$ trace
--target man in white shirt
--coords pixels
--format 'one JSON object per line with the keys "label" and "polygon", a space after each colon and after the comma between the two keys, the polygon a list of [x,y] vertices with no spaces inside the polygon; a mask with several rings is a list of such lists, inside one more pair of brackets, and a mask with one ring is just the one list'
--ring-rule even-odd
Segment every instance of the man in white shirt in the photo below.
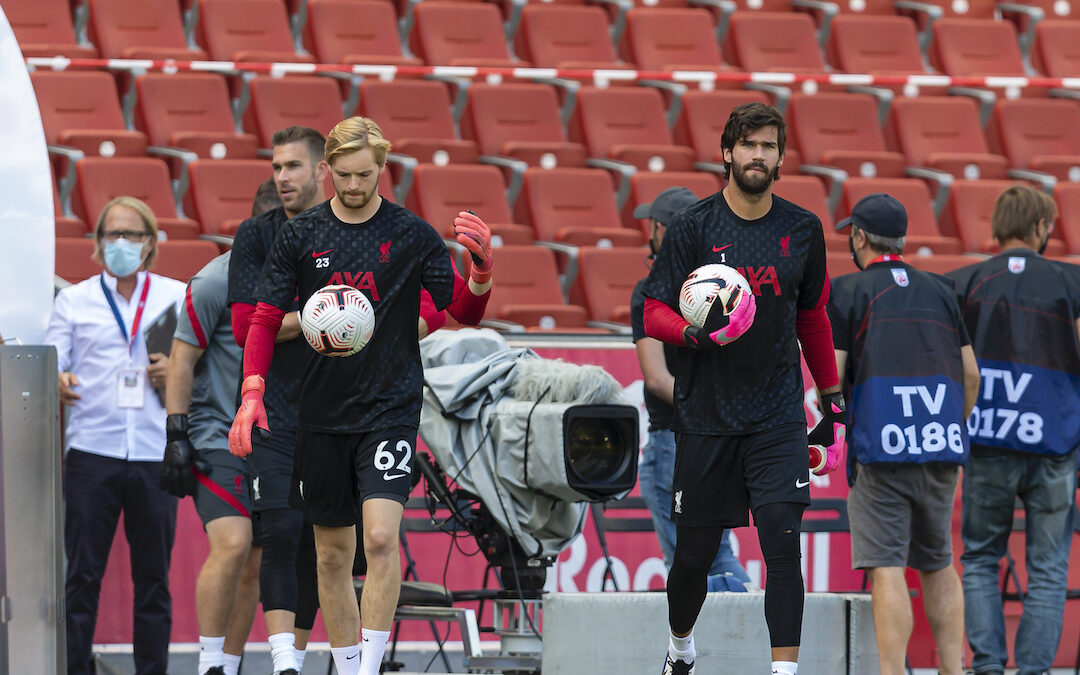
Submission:
{"label": "man in white shirt", "polygon": [[149,273],[157,252],[157,220],[147,204],[131,197],[118,197],[104,207],[96,227],[94,259],[105,264],[105,271],[59,292],[54,303],[45,342],[58,348],[60,397],[66,408],[65,517],[67,648],[68,674],[92,674],[91,649],[102,579],[121,510],[130,547],[134,590],[134,659],[138,675],[165,675],[171,626],[171,598],[168,585],[169,564],[175,533],[177,500],[159,487],[158,479],[165,441],[165,411],[161,399],[169,360],[163,353],[148,354],[143,332],[166,312],[181,310],[186,285],[179,281]]}

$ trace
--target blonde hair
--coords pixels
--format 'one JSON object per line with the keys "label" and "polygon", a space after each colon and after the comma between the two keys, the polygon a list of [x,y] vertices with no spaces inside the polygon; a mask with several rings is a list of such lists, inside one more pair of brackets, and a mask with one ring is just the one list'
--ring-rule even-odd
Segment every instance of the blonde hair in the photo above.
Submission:
{"label": "blonde hair", "polygon": [[115,206],[123,206],[136,212],[140,217],[146,229],[150,235],[148,241],[152,243],[143,262],[143,267],[147,270],[151,269],[157,254],[156,242],[158,237],[158,226],[156,218],[151,208],[144,202],[134,197],[128,196],[119,196],[108,202],[102,209],[98,218],[95,233],[95,243],[92,259],[104,265],[103,244],[104,229],[106,217],[111,208]]}
{"label": "blonde hair", "polygon": [[325,145],[325,159],[331,165],[336,157],[358,151],[364,148],[371,148],[376,163],[380,168],[385,165],[386,157],[392,146],[390,142],[384,138],[382,131],[378,124],[369,118],[354,116],[340,122],[329,132]]}
{"label": "blonde hair", "polygon": [[993,237],[1000,244],[1012,239],[1029,242],[1036,234],[1036,226],[1040,220],[1046,220],[1049,225],[1057,216],[1057,207],[1053,199],[1045,193],[1028,186],[1021,185],[1008,188],[1001,193],[996,200],[991,219]]}

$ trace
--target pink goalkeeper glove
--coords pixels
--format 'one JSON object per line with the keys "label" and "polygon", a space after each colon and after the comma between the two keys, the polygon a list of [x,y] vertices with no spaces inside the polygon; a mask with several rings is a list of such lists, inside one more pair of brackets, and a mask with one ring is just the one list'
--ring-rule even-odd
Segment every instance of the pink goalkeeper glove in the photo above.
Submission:
{"label": "pink goalkeeper glove", "polygon": [[810,469],[816,475],[825,475],[837,469],[843,462],[845,451],[846,404],[841,392],[823,395],[822,406],[823,418],[808,435]]}
{"label": "pink goalkeeper glove", "polygon": [[473,211],[463,211],[458,214],[454,221],[454,231],[457,241],[471,253],[473,265],[470,277],[480,285],[490,281],[493,264],[490,229]]}
{"label": "pink goalkeeper glove", "polygon": [[689,346],[701,349],[713,349],[724,346],[736,340],[748,331],[753,324],[756,313],[756,299],[752,292],[740,289],[741,295],[730,314],[725,315],[718,307],[711,311],[703,327],[687,326],[684,336]]}
{"label": "pink goalkeeper glove", "polygon": [[264,390],[265,386],[263,378],[257,375],[250,375],[242,382],[241,403],[228,435],[229,449],[230,453],[238,457],[247,457],[252,451],[251,437],[253,425],[263,440],[269,439],[270,435],[268,420],[263,401]]}

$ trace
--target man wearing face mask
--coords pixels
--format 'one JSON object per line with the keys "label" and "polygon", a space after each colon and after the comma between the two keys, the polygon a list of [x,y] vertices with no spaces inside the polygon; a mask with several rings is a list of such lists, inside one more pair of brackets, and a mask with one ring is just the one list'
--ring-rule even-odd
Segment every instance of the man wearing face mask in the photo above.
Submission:
{"label": "man wearing face mask", "polygon": [[963,477],[962,554],[966,630],[975,673],[1002,674],[1008,658],[998,571],[1008,543],[1017,497],[1024,503],[1026,526],[1027,593],[1015,640],[1014,656],[1019,675],[1037,675],[1052,667],[1062,630],[1076,485],[1075,451],[1080,441],[1080,287],[1075,266],[1042,258],[1057,212],[1051,197],[1025,185],[1007,188],[996,200],[992,216],[992,231],[1003,252],[983,262],[951,272],[982,377],[982,388],[968,422],[972,453]]}
{"label": "man wearing face mask", "polygon": [[157,222],[148,205],[132,197],[118,197],[104,206],[96,226],[94,259],[105,264],[104,272],[60,291],[55,299],[45,341],[58,349],[60,401],[68,405],[64,486],[67,571],[65,589],[68,674],[92,674],[91,649],[102,578],[121,511],[130,548],[134,589],[134,660],[138,675],[165,675],[172,618],[168,574],[175,531],[177,500],[158,486],[158,475],[165,445],[165,410],[156,392],[165,386],[168,358],[162,354],[147,354],[143,332],[165,312],[181,310],[185,288],[183,282],[149,273],[157,253]]}
{"label": "man wearing face mask", "polygon": [[[631,301],[631,323],[636,352],[644,380],[644,398],[649,418],[649,434],[639,469],[641,494],[649,509],[662,551],[665,567],[670,570],[675,546],[676,528],[671,516],[675,454],[675,434],[672,428],[673,416],[674,369],[677,348],[645,335],[643,318],[645,299],[642,289],[646,279],[642,279],[634,288]],[[667,226],[679,211],[696,203],[699,199],[686,187],[671,187],[660,193],[651,203],[641,204],[634,209],[634,218],[648,218],[649,224],[650,263],[659,249]],[[743,591],[750,579],[733,552],[730,543],[730,530],[725,530],[716,555],[709,570],[708,589],[712,591],[730,590]]]}

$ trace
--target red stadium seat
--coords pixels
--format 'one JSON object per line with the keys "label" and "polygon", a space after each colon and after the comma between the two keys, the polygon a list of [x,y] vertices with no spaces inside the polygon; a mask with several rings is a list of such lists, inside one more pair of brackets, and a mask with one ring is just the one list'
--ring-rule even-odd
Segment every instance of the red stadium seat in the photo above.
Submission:
{"label": "red stadium seat", "polygon": [[995,105],[994,112],[987,128],[988,139],[992,150],[999,151],[1007,157],[1012,168],[1033,169],[1051,174],[1061,180],[1080,180],[1080,105],[1072,100],[1020,98],[1015,100],[1001,99]]}
{"label": "red stadium seat", "polygon": [[208,234],[217,234],[224,222],[234,219],[244,219],[250,217],[254,196],[260,184],[272,175],[272,169],[269,162],[264,160],[198,160],[189,164],[190,185],[185,200],[185,210],[196,215]]}
{"label": "red stadium seat", "polygon": [[[1004,190],[1020,183],[1006,180],[957,180],[951,188],[949,214],[952,224],[963,243],[965,251],[973,253],[1000,253],[1000,248],[992,235],[991,219],[996,199]],[[1052,239],[1050,243],[1054,250],[1047,254],[1056,255],[1064,255],[1064,244],[1059,240]]]}
{"label": "red stadium seat", "polygon": [[56,238],[67,237],[84,238],[87,234],[89,230],[87,225],[83,220],[73,217],[65,216],[58,194],[56,184],[54,179],[53,184],[53,201],[55,234]]}
{"label": "red stadium seat", "polygon": [[86,238],[58,238],[55,243],[55,274],[70,283],[77,283],[103,271],[103,265],[92,258],[94,250],[94,240]]}
{"label": "red stadium seat", "polygon": [[716,174],[701,172],[668,172],[640,172],[633,175],[630,180],[630,194],[623,209],[622,218],[624,227],[638,228],[647,238],[648,234],[648,219],[633,219],[633,211],[638,205],[651,202],[664,190],[671,187],[684,187],[690,190],[701,200],[722,189],[722,182]]}
{"label": "red stadium seat", "polygon": [[979,263],[985,260],[985,256],[954,254],[937,254],[928,256],[918,255],[911,255],[905,256],[905,261],[915,268],[922,271],[942,275],[946,274],[960,268]]}
{"label": "red stadium seat", "polygon": [[585,308],[566,304],[560,289],[555,255],[552,250],[537,246],[506,246],[497,251],[499,270],[499,292],[491,294],[485,313],[485,318],[509,321],[533,328],[542,328],[547,330],[576,329],[585,327],[588,316]]}
{"label": "red stadium seat", "polygon": [[814,213],[821,220],[827,250],[831,252],[843,252],[848,250],[848,232],[837,233],[827,202],[827,195],[822,181],[812,176],[782,174],[780,180],[774,183],[773,190],[774,194],[798,205]]}
{"label": "red stadium seat", "polygon": [[170,146],[192,151],[205,158],[254,159],[259,145],[254,134],[236,133],[227,84],[221,76],[208,73],[148,73],[136,79],[138,102],[136,109],[136,126],[147,133],[152,146]]}
{"label": "red stadium seat", "polygon": [[112,158],[87,157],[76,164],[77,181],[76,188],[77,199],[73,200],[74,212],[85,221],[95,223],[103,207],[115,197],[124,196],[136,197],[146,203],[157,217],[159,228],[165,232],[170,239],[193,239],[203,233],[198,223],[188,218],[179,218],[173,196],[168,168],[162,160],[154,158]]}
{"label": "red stadium seat", "polygon": [[618,87],[603,89],[586,85],[578,91],[578,101],[569,129],[570,141],[583,142],[592,157],[620,160],[641,169],[685,171],[693,168],[694,152],[688,147],[675,145],[667,124],[661,95],[656,89],[633,87]]}
{"label": "red stadium seat", "polygon": [[988,19],[946,18],[935,22],[933,26],[934,37],[929,56],[931,65],[938,70],[950,76],[1026,76],[1015,27],[1011,22]]}
{"label": "red stadium seat", "polygon": [[200,42],[214,60],[250,62],[315,62],[314,56],[295,54],[285,5],[279,0],[199,0],[199,14]]}
{"label": "red stadium seat", "polygon": [[927,4],[939,7],[942,11],[945,18],[990,19],[994,18],[995,8],[995,0],[927,0]]}
{"label": "red stadium seat", "polygon": [[1080,183],[1062,182],[1056,185],[1054,189],[1054,197],[1058,206],[1059,216],[1054,234],[1061,237],[1065,243],[1068,253],[1074,255],[1080,255]]}
{"label": "red stadium seat", "polygon": [[423,65],[420,59],[402,54],[393,5],[382,0],[308,0],[305,30],[305,42],[308,49],[314,53],[320,63],[344,64]]}
{"label": "red stadium seat", "polygon": [[74,147],[89,155],[120,156],[137,156],[145,154],[148,139],[142,132],[126,130],[114,78],[109,73],[98,71],[53,71],[39,70],[29,74],[34,87],[47,143]]}
{"label": "red stadium seat", "polygon": [[643,70],[701,70],[705,69],[728,70],[722,61],[720,50],[715,38],[715,28],[712,15],[706,9],[648,8],[631,9],[627,14],[626,32],[624,38],[627,50],[627,58]]}
{"label": "red stadium seat", "polygon": [[336,84],[330,79],[297,76],[285,78],[256,77],[251,83],[251,100],[244,115],[244,129],[258,137],[261,148],[269,148],[274,131],[291,126],[307,126],[315,129],[325,136],[343,117],[340,92]]}
{"label": "red stadium seat", "polygon": [[186,282],[211,260],[218,256],[220,252],[216,245],[208,241],[173,241],[158,242],[158,251],[153,270],[157,274]]}
{"label": "red stadium seat", "polygon": [[863,94],[823,93],[812,95],[796,93],[791,98],[787,112],[789,143],[793,141],[806,163],[841,168],[851,176],[874,177],[901,177],[905,176],[906,162],[902,155],[887,150],[883,133],[878,123],[877,103],[872,97]]}
{"label": "red stadium seat", "polygon": [[850,253],[846,252],[842,253],[838,252],[827,252],[826,257],[826,265],[829,277],[833,279],[846,274],[855,273],[860,271],[851,258]]}
{"label": "red stadium seat", "polygon": [[74,32],[71,10],[68,0],[24,0],[4,3],[4,12],[24,57],[45,57],[62,56],[70,58],[96,58],[99,52],[92,46],[78,44]]}
{"label": "red stadium seat", "polygon": [[[721,139],[725,124],[733,108],[744,103],[757,102],[769,104],[769,99],[763,92],[748,90],[727,90],[705,91],[696,90],[687,92],[683,99],[683,106],[674,130],[674,139],[677,144],[692,147],[697,161],[706,162],[722,162]],[[792,163],[785,160],[786,165],[797,167],[798,162]]]}
{"label": "red stadium seat", "polygon": [[579,250],[579,271],[570,292],[570,299],[573,304],[586,307],[590,320],[619,323],[630,326],[630,302],[634,287],[650,271],[647,262],[648,250],[641,247],[609,248],[584,247]]}
{"label": "red stadium seat", "polygon": [[723,46],[725,61],[748,71],[821,72],[825,70],[818,44],[813,20],[809,15],[799,12],[738,12],[731,16],[730,28]]}
{"label": "red stadium seat", "polygon": [[852,178],[844,182],[842,204],[836,215],[837,220],[850,214],[851,208],[863,197],[869,194],[879,192],[888,193],[903,204],[907,212],[908,222],[906,251],[913,254],[924,248],[928,249],[934,253],[961,253],[963,249],[961,242],[957,237],[943,237],[931,207],[929,189],[922,180],[905,178]]}
{"label": "red stadium seat", "polygon": [[506,244],[531,242],[534,238],[532,229],[524,225],[514,223],[506,197],[503,175],[498,168],[488,165],[475,165],[463,164],[440,166],[432,164],[422,164],[415,170],[413,187],[408,196],[406,206],[422,217],[446,238],[452,236],[452,222],[459,212],[471,209],[476,213],[491,227],[493,235],[498,235]]}
{"label": "red stadium seat", "polygon": [[405,79],[386,82],[370,77],[360,85],[360,110],[362,115],[377,121],[385,137],[392,141],[394,152],[414,157],[421,162],[452,163],[475,163],[478,156],[477,144],[471,140],[458,140],[450,108],[450,96],[446,85],[438,81]]}
{"label": "red stadium seat", "polygon": [[430,65],[493,66],[522,66],[528,63],[511,59],[504,36],[501,17],[497,7],[487,3],[421,2],[414,7],[414,23],[410,39],[411,51]]}
{"label": "red stadium seat", "polygon": [[195,60],[207,59],[207,53],[200,49],[190,49],[187,44],[180,10],[176,0],[90,0],[90,36],[101,52],[102,58],[133,58]]}
{"label": "red stadium seat", "polygon": [[897,145],[910,165],[938,169],[959,178],[1005,179],[1008,167],[1006,159],[1002,155],[991,154],[980,126],[977,104],[974,99],[965,97],[903,97],[896,100],[891,108],[889,124],[896,137]]}
{"label": "red stadium seat", "polygon": [[1036,70],[1050,77],[1062,78],[1069,77],[1080,77],[1080,21],[1074,20],[1055,19],[1040,21],[1035,28],[1035,40],[1031,52],[1032,64]]}
{"label": "red stadium seat", "polygon": [[840,71],[851,73],[871,73],[921,74],[925,72],[918,41],[917,27],[913,20],[907,17],[882,15],[870,16],[844,14],[835,18],[831,24],[827,53],[829,62]]}
{"label": "red stadium seat", "polygon": [[610,178],[606,172],[599,169],[578,168],[544,169],[534,168],[526,171],[522,191],[515,205],[515,214],[518,221],[532,225],[539,241],[557,241],[580,246],[594,245],[601,241],[618,246],[640,246],[644,240],[638,229],[623,228],[616,206]]}
{"label": "red stadium seat", "polygon": [[496,85],[475,82],[468,90],[468,102],[460,123],[462,138],[477,141],[481,155],[499,155],[521,160],[532,166],[584,166],[587,155],[586,149],[580,143],[569,143],[562,125],[556,92],[549,84],[507,83]]}
{"label": "red stadium seat", "polygon": [[517,55],[536,67],[573,69],[580,68],[623,68],[630,67],[618,60],[610,38],[607,12],[596,6],[579,6],[540,3],[526,5],[521,12],[521,21],[515,36],[514,44]]}

